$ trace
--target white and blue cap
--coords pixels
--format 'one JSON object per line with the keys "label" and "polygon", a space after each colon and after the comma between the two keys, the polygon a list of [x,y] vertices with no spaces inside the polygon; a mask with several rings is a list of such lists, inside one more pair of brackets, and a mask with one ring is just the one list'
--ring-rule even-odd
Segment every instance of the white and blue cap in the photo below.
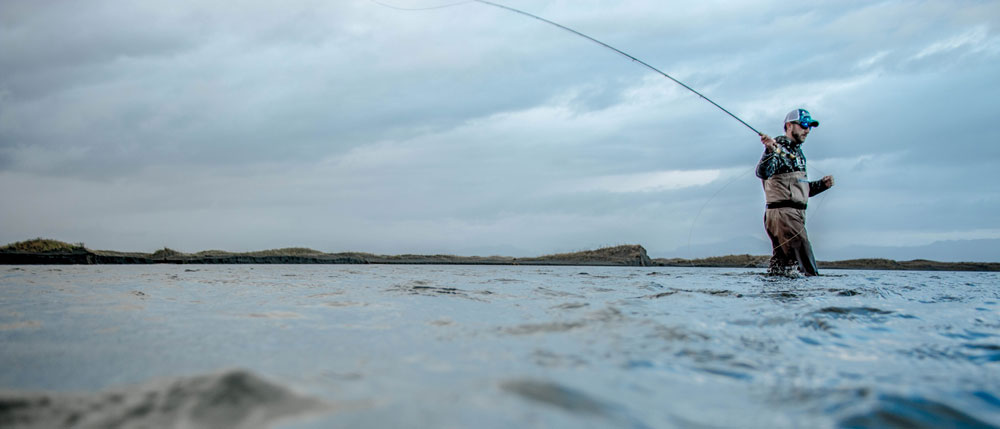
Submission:
{"label": "white and blue cap", "polygon": [[807,110],[799,108],[792,111],[787,114],[785,119],[785,123],[796,122],[803,126],[815,127],[819,127],[819,122],[812,118],[810,114]]}

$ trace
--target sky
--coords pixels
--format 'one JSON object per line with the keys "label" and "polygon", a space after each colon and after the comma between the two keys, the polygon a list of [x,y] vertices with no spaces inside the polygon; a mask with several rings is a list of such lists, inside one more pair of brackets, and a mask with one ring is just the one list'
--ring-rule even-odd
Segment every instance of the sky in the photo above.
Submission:
{"label": "sky", "polygon": [[[43,237],[84,244],[89,248],[149,252],[165,247],[188,252],[211,249],[239,251],[305,246],[322,251],[526,256],[641,243],[652,257],[693,257],[738,253],[767,254],[771,251],[763,227],[763,190],[753,171],[764,147],[753,131],[681,86],[597,44],[540,21],[481,3],[447,0],[297,0],[270,2],[0,0],[0,243]],[[1000,133],[995,126],[1000,116],[1000,1],[710,1],[502,0],[503,4],[549,19],[607,43],[685,82],[762,132],[779,136],[785,113],[801,106],[821,122],[804,143],[811,180],[833,174],[837,186],[810,201],[807,227],[818,260],[912,255],[941,260],[1000,260]]]}

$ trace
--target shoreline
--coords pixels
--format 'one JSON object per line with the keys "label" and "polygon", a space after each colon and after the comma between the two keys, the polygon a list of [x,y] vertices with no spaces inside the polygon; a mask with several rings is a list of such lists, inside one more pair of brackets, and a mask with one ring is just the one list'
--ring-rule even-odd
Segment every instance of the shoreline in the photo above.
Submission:
{"label": "shoreline", "polygon": [[[305,248],[290,248],[238,253],[215,250],[187,253],[165,248],[152,253],[124,252],[88,249],[81,244],[70,244],[54,240],[37,239],[6,245],[0,249],[0,265],[183,264],[411,264],[434,265],[541,265],[564,266],[634,266],[665,267],[766,268],[770,256],[745,254],[693,259],[675,258],[650,258],[642,245],[622,245],[585,251],[521,258],[497,256],[415,255],[380,255],[358,252],[327,253]],[[927,271],[1000,271],[1000,262],[943,262],[919,259],[908,261],[897,261],[888,259],[866,258],[837,261],[818,261],[819,268],[826,269],[892,270]]]}
{"label": "shoreline", "polygon": [[216,250],[203,251],[195,253],[185,253],[165,248],[152,253],[122,252],[103,250],[92,250],[85,247],[52,240],[40,239],[10,244],[0,249],[0,265],[79,265],[102,264],[398,264],[481,265],[570,265],[593,266],[656,266],[641,245],[624,245],[577,252],[520,258],[501,256],[411,255],[380,255],[358,252],[327,253],[305,248],[291,248],[239,253]]}

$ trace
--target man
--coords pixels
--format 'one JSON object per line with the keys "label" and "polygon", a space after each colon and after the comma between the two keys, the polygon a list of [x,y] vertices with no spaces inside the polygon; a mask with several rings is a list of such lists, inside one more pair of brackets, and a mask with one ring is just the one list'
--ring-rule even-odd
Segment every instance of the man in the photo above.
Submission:
{"label": "man", "polygon": [[771,240],[773,252],[768,275],[791,275],[796,265],[803,275],[811,276],[819,274],[805,228],[805,214],[808,198],[827,190],[835,184],[832,176],[825,176],[821,180],[808,182],[806,172],[806,159],[801,148],[811,129],[819,126],[819,122],[813,119],[806,109],[796,109],[786,115],[784,127],[786,135],[773,138],[761,133],[761,141],[766,149],[756,169],[756,175],[762,180],[766,199],[766,209],[764,219],[765,229]]}

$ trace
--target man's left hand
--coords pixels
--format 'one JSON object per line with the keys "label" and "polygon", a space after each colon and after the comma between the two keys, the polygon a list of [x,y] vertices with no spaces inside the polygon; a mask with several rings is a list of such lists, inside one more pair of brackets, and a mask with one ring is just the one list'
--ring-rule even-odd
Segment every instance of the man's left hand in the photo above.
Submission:
{"label": "man's left hand", "polygon": [[834,186],[834,179],[832,175],[824,176],[821,180],[825,188],[830,188]]}

